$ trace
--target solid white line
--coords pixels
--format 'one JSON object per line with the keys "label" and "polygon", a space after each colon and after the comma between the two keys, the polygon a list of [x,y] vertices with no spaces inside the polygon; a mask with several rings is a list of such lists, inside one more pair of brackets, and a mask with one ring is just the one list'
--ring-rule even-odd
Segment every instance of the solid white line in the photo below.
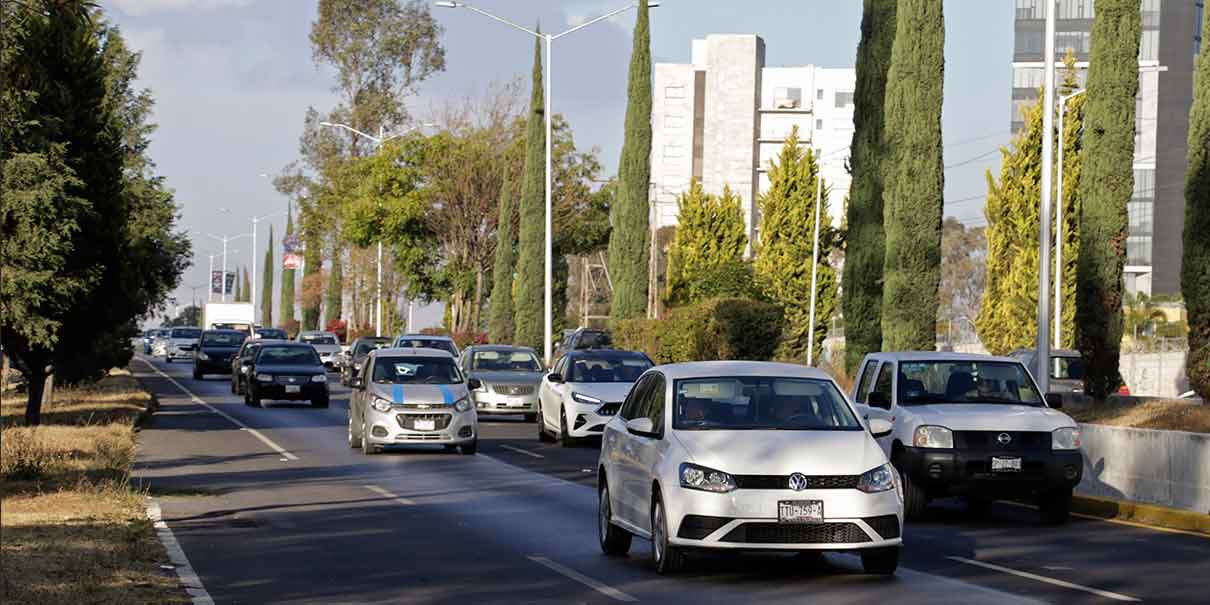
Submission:
{"label": "solid white line", "polygon": [[597,581],[578,572],[544,557],[530,555],[528,559],[544,566],[562,575],[589,587],[598,592],[618,601],[627,602],[637,602],[638,599],[628,594]]}
{"label": "solid white line", "polygon": [[1053,585],[1076,590],[1115,600],[1129,602],[1139,602],[1140,599],[1117,593],[1102,590],[1027,572],[1016,570],[993,564],[955,556],[946,557],[951,560],[1013,575]]}
{"label": "solid white line", "polygon": [[500,447],[514,452],[526,455],[537,458],[544,458],[544,455],[538,454],[537,453],[520,448],[511,446],[506,444],[501,444]]}
{"label": "solid white line", "polygon": [[414,505],[417,503],[410,499],[399,496],[393,493],[374,485],[365,485],[363,487],[384,497],[392,499],[396,502],[403,505]]}
{"label": "solid white line", "polygon": [[172,377],[165,373],[145,359],[139,358],[160,376],[166,379],[187,395],[192,402],[200,405],[238,426],[241,430],[246,431],[285,458],[292,461],[299,460],[297,456],[286,450],[257,430],[250,427],[234,417],[212,406],[193,393]]}
{"label": "solid white line", "polygon": [[180,582],[195,605],[213,605],[214,601],[193,569],[188,559],[171,530],[162,519],[161,510],[159,504],[153,500],[149,500],[146,510],[147,517],[152,521],[158,537],[169,557]]}

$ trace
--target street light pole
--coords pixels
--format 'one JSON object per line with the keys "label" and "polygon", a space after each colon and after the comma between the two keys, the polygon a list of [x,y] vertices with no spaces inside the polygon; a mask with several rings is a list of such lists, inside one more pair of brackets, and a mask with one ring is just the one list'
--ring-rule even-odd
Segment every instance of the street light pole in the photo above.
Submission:
{"label": "street light pole", "polygon": [[1049,392],[1050,360],[1050,291],[1051,205],[1054,137],[1053,137],[1055,92],[1054,88],[1055,58],[1054,48],[1055,20],[1055,0],[1045,0],[1044,80],[1047,84],[1044,89],[1043,112],[1042,164],[1040,214],[1040,233],[1039,246],[1040,250],[1037,340],[1037,366],[1040,370],[1036,378],[1042,394]]}
{"label": "street light pole", "polygon": [[817,295],[817,272],[818,266],[821,201],[822,187],[822,161],[816,161],[816,176],[817,186],[814,217],[814,227],[811,281],[810,308],[809,312],[807,365],[812,367],[814,359],[813,355],[814,343],[814,331]]}

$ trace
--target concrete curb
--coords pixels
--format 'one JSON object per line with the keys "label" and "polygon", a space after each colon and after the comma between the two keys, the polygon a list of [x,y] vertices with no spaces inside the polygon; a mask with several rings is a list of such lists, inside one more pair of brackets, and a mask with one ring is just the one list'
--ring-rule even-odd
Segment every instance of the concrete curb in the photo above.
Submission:
{"label": "concrete curb", "polygon": [[1074,495],[1071,511],[1078,514],[1110,520],[1117,520],[1152,526],[1202,534],[1210,539],[1210,514],[1155,505],[1090,496]]}

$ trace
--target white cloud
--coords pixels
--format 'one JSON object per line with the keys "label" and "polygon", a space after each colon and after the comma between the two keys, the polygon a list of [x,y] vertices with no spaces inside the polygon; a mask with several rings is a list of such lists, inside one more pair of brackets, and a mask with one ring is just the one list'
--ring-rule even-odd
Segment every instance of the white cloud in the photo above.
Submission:
{"label": "white cloud", "polygon": [[[614,1],[601,1],[573,2],[563,5],[567,27],[576,27],[600,16],[621,8],[619,2]],[[625,11],[607,20],[607,22],[628,32],[632,29],[634,21],[633,11]]]}
{"label": "white cloud", "polygon": [[236,7],[242,7],[250,4],[256,0],[110,0],[110,4],[127,14],[133,16],[145,16],[153,13],[181,11],[204,10],[211,10],[219,8]]}

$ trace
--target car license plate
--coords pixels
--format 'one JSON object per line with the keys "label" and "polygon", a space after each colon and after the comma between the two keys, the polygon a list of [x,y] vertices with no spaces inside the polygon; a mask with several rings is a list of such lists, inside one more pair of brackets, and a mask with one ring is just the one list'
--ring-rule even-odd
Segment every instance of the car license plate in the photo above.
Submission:
{"label": "car license plate", "polygon": [[518,397],[514,397],[507,400],[507,405],[514,407],[524,407],[525,403],[523,399]]}
{"label": "car license plate", "polygon": [[991,461],[991,470],[994,472],[1021,472],[1021,458],[1017,457],[993,457]]}
{"label": "car license plate", "polygon": [[819,500],[798,500],[796,501],[778,501],[778,523],[823,523],[823,502]]}
{"label": "car license plate", "polygon": [[414,429],[421,431],[428,431],[435,430],[436,423],[434,420],[424,419],[417,419],[414,423]]}
{"label": "car license plate", "polygon": [[300,385],[285,385],[285,393],[300,393],[301,387]]}

